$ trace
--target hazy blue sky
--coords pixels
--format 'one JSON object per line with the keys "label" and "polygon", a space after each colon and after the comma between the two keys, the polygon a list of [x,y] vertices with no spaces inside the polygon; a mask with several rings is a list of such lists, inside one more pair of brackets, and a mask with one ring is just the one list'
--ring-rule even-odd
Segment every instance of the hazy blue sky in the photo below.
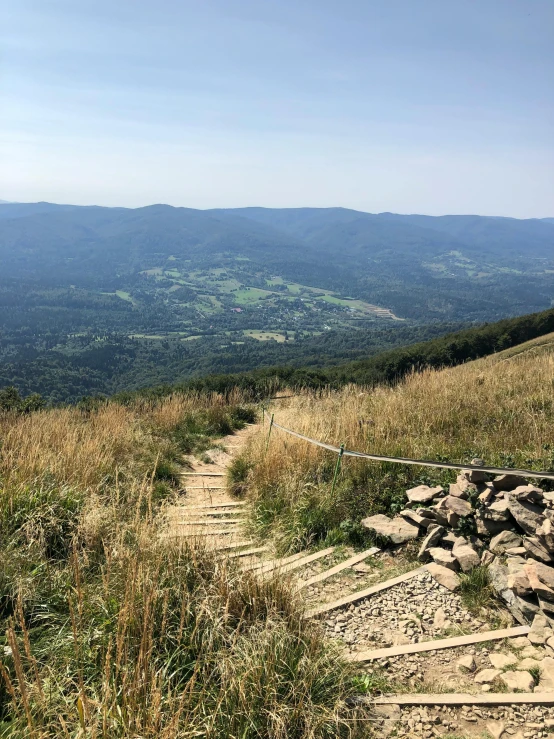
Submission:
{"label": "hazy blue sky", "polygon": [[0,103],[0,199],[137,206],[157,202],[203,208],[225,206],[347,206],[375,212],[474,213],[523,217],[554,216],[554,0],[175,0],[2,0]]}

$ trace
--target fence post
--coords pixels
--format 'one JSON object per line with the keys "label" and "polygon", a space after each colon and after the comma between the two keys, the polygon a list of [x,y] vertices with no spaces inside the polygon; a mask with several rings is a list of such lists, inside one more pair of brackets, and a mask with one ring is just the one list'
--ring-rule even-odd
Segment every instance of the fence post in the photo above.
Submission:
{"label": "fence post", "polygon": [[340,449],[335,467],[333,480],[332,485],[331,494],[335,493],[334,492],[337,479],[340,470],[342,458],[344,453],[344,444],[341,444]]}
{"label": "fence post", "polygon": [[266,445],[266,451],[267,451],[269,444],[271,433],[274,421],[274,415],[272,412],[271,417],[271,419],[269,429]]}

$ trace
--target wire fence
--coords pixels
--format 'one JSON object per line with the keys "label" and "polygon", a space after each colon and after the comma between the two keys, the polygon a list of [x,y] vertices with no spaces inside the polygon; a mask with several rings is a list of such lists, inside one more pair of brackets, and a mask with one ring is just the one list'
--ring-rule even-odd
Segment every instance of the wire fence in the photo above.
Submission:
{"label": "wire fence", "polygon": [[364,452],[355,451],[325,443],[309,437],[287,428],[275,421],[272,414],[267,442],[269,444],[272,429],[276,428],[290,435],[308,442],[312,444],[338,454],[340,458],[344,456],[366,459],[374,461],[395,463],[435,468],[441,468],[459,470],[475,470],[497,475],[510,474],[539,479],[554,480],[554,471],[535,471],[522,469],[490,467],[467,464],[457,464],[427,460],[420,460],[407,458],[368,454]]}

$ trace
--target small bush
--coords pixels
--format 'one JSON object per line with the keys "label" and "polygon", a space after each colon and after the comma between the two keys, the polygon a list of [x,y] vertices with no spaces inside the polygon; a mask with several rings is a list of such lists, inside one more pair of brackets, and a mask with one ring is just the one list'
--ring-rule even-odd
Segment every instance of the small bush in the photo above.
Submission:
{"label": "small bush", "polygon": [[461,575],[460,595],[463,603],[468,610],[474,613],[479,613],[481,608],[491,607],[491,603],[494,598],[494,593],[490,583],[488,567],[484,566],[479,566],[470,571],[469,573]]}

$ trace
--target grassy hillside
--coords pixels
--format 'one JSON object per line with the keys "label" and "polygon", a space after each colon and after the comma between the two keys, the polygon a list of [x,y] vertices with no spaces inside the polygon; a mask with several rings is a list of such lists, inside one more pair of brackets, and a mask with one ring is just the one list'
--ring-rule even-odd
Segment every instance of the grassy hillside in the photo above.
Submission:
{"label": "grassy hillside", "polygon": [[[323,397],[311,395],[298,396],[276,409],[276,421],[307,436],[339,446],[342,442],[350,449],[383,455],[447,461],[459,464],[469,463],[473,457],[482,457],[489,465],[554,471],[554,404],[551,396],[554,383],[554,357],[552,353],[535,354],[527,352],[498,363],[494,357],[454,368],[437,371],[429,369],[410,375],[394,387],[381,386],[368,391],[352,385],[337,393],[330,392]],[[456,479],[453,471],[345,458],[334,496],[331,491],[336,455],[275,430],[266,453],[263,441],[253,447],[239,469],[247,472],[249,494],[256,503],[252,526],[262,536],[276,535],[283,550],[299,549],[314,541],[338,542],[347,539],[356,542],[366,535],[359,525],[361,518],[373,513],[394,513],[404,506],[405,490],[419,484],[444,485]]]}
{"label": "grassy hillside", "polygon": [[353,675],[316,629],[303,621],[286,583],[274,580],[261,581],[199,548],[166,544],[159,536],[164,502],[172,499],[179,484],[179,462],[183,452],[206,445],[212,436],[228,433],[253,415],[237,395],[231,404],[218,397],[173,396],[160,402],[138,402],[126,407],[113,402],[94,411],[61,409],[24,414],[0,412],[0,539],[0,623],[0,734],[4,737],[78,737],[174,739],[191,736],[295,738],[351,736],[352,723],[344,702]]}

